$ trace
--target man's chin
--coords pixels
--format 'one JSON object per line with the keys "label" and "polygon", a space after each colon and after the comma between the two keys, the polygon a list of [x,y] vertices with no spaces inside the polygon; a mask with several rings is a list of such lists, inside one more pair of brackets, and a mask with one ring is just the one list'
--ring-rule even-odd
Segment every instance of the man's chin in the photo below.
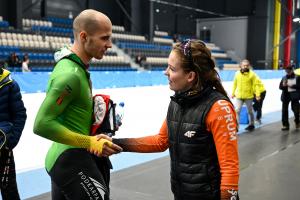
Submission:
{"label": "man's chin", "polygon": [[99,60],[103,58],[103,55],[98,55],[94,57],[94,58]]}

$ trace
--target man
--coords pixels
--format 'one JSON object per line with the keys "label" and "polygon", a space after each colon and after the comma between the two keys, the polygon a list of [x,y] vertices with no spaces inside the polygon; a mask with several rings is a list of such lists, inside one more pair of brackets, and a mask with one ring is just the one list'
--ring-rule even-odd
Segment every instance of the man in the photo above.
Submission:
{"label": "man", "polygon": [[262,112],[263,101],[264,101],[266,95],[266,91],[265,87],[263,83],[257,75],[256,80],[256,82],[253,89],[254,91],[258,91],[259,96],[257,96],[254,92],[253,104],[253,108],[256,113],[256,122],[259,124],[261,124]]}
{"label": "man", "polygon": [[110,138],[104,135],[90,136],[90,128],[92,124],[92,116],[93,108],[92,89],[89,71],[88,73],[89,62],[92,58],[101,59],[108,48],[112,47],[111,39],[112,31],[112,24],[108,17],[102,13],[94,10],[83,10],[73,21],[74,44],[69,48],[63,48],[58,52],[54,56],[57,62],[52,74],[48,83],[46,97],[41,106],[36,117],[34,128],[34,132],[41,136],[54,141],[47,154],[46,159],[46,169],[51,178],[52,184],[52,199],[57,200],[63,199],[82,200],[90,199],[109,200],[109,187],[102,174],[94,154],[98,156],[105,156],[122,151],[120,147],[112,143]]}
{"label": "man", "polygon": [[239,122],[239,117],[241,110],[243,104],[245,103],[247,108],[248,114],[250,116],[249,125],[244,129],[250,131],[251,131],[255,129],[254,122],[254,116],[252,104],[254,96],[254,91],[257,97],[261,95],[258,92],[253,89],[256,83],[257,75],[251,70],[250,69],[250,62],[246,59],[241,61],[240,66],[240,70],[236,72],[234,79],[233,85],[232,96],[230,97],[235,98],[236,96],[236,105],[237,119]]}
{"label": "man", "polygon": [[296,129],[300,128],[299,111],[300,106],[299,104],[300,94],[299,96],[300,84],[300,77],[295,74],[292,66],[290,65],[285,67],[285,69],[286,75],[282,77],[282,81],[281,79],[279,86],[279,89],[282,90],[281,98],[282,104],[282,126],[281,130],[284,131],[288,131],[290,127],[289,120],[289,104],[291,101],[291,107],[294,114],[294,118],[295,126]]}
{"label": "man", "polygon": [[22,99],[18,83],[11,79],[10,74],[8,70],[3,69],[3,66],[0,66],[0,188],[3,200],[9,200],[11,199],[16,200],[20,199],[17,187],[16,178],[15,165],[13,153],[13,149],[18,143],[22,133],[25,123],[27,117],[25,108]]}

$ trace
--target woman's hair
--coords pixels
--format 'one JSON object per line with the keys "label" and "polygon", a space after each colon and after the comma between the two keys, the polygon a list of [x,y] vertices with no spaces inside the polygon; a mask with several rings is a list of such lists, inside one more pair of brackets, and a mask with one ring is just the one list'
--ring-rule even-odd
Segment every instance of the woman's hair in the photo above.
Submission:
{"label": "woman's hair", "polygon": [[208,86],[212,86],[219,92],[226,96],[227,94],[221,83],[219,75],[215,69],[215,63],[212,58],[210,50],[206,47],[205,43],[200,40],[184,40],[186,41],[176,43],[173,47],[173,51],[177,53],[181,58],[182,67],[185,72],[190,72],[192,71],[196,73],[196,82],[193,89],[200,90]]}
{"label": "woman's hair", "polygon": [[29,57],[26,53],[23,57],[23,61],[25,61],[29,60]]}

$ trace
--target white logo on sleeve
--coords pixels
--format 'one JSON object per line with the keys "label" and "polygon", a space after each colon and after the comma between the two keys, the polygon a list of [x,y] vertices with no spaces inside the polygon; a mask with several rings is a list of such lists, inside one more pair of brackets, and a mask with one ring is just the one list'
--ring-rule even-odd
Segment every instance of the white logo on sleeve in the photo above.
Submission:
{"label": "white logo on sleeve", "polygon": [[194,136],[196,132],[194,131],[188,131],[183,135],[189,138],[190,138]]}

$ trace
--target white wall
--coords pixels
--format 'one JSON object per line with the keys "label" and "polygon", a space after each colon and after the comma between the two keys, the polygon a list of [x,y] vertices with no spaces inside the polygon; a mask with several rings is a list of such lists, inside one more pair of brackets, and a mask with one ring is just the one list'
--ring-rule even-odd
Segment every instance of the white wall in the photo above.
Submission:
{"label": "white wall", "polygon": [[201,28],[205,27],[211,31],[211,42],[214,43],[222,49],[227,51],[229,50],[235,52],[237,56],[241,59],[245,59],[247,54],[247,47],[248,21],[248,17],[230,17],[226,18],[215,18],[201,19],[197,19],[197,36],[199,37]]}

